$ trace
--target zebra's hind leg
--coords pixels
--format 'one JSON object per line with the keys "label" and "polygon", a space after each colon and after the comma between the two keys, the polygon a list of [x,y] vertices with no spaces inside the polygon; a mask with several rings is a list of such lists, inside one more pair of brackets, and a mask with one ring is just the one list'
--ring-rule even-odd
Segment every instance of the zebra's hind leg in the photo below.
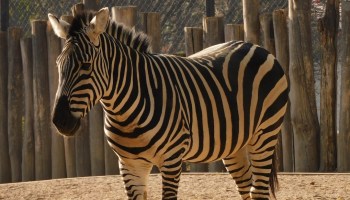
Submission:
{"label": "zebra's hind leg", "polygon": [[235,154],[227,158],[223,159],[223,161],[227,170],[235,181],[239,192],[241,196],[241,198],[246,200],[250,199],[250,192],[252,185],[252,176],[251,165],[249,161],[248,154],[246,147],[244,147]]}
{"label": "zebra's hind leg", "polygon": [[[277,178],[275,162],[275,147],[277,143],[277,135],[280,129],[277,129],[270,132],[262,132],[257,134],[253,137],[251,142],[249,146],[249,155],[252,167],[253,177],[253,186],[251,190],[251,199],[270,199],[271,196],[273,197],[275,196],[274,192],[277,185]],[[270,194],[271,189],[271,195]]]}
{"label": "zebra's hind leg", "polygon": [[144,160],[140,159],[133,160],[129,159],[123,159],[119,161],[120,173],[123,179],[126,192],[129,200],[146,200],[147,198],[147,184],[149,175],[152,168],[153,164]]}

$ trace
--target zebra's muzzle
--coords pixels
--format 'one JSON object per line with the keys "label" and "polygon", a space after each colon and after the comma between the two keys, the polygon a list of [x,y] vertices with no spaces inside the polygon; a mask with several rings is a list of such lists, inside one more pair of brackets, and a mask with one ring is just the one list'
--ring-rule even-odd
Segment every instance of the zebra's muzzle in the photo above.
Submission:
{"label": "zebra's muzzle", "polygon": [[80,118],[76,118],[71,114],[69,104],[68,98],[65,96],[61,96],[56,102],[53,112],[53,123],[61,134],[65,136],[73,136],[78,129],[79,129],[80,123]]}

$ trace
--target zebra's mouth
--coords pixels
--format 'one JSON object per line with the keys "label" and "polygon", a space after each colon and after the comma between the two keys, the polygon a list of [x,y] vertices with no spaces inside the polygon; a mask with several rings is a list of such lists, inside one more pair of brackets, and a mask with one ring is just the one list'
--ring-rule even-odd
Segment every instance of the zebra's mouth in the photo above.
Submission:
{"label": "zebra's mouth", "polygon": [[80,126],[80,118],[77,118],[72,115],[69,108],[69,104],[68,99],[66,96],[62,96],[57,100],[53,111],[53,115],[52,120],[53,118],[53,123],[56,127],[60,134],[64,135],[65,136],[73,136],[79,128]]}

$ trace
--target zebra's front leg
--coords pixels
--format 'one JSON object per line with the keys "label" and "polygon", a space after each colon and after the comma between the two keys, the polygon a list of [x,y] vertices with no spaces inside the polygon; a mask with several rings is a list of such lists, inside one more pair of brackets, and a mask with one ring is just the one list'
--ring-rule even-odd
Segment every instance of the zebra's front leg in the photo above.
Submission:
{"label": "zebra's front leg", "polygon": [[180,181],[180,177],[182,169],[182,157],[177,157],[173,155],[169,158],[165,160],[160,168],[160,169],[162,176],[162,199],[165,200],[175,200],[177,199],[178,187]]}
{"label": "zebra's front leg", "polygon": [[153,164],[141,159],[134,160],[124,159],[119,160],[120,173],[123,179],[126,192],[127,195],[129,200],[146,200],[147,198],[147,188],[148,178],[153,165]]}

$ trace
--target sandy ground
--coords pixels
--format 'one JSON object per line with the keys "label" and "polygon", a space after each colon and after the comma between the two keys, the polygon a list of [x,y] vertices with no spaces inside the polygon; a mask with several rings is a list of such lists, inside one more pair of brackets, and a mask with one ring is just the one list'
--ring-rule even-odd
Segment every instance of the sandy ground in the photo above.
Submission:
{"label": "sandy ground", "polygon": [[[0,184],[0,199],[20,200],[65,199],[91,199],[95,200],[102,199],[126,199],[123,188],[123,184],[120,176],[106,176],[104,177],[91,177],[53,180],[5,184]],[[280,189],[277,193],[277,199],[321,199],[350,200],[350,174],[279,174]],[[193,199],[239,199],[238,192],[236,191],[234,182],[228,174],[182,174],[179,192],[179,198],[184,200]],[[149,187],[149,199],[161,199],[161,179],[160,175],[151,175]]]}

